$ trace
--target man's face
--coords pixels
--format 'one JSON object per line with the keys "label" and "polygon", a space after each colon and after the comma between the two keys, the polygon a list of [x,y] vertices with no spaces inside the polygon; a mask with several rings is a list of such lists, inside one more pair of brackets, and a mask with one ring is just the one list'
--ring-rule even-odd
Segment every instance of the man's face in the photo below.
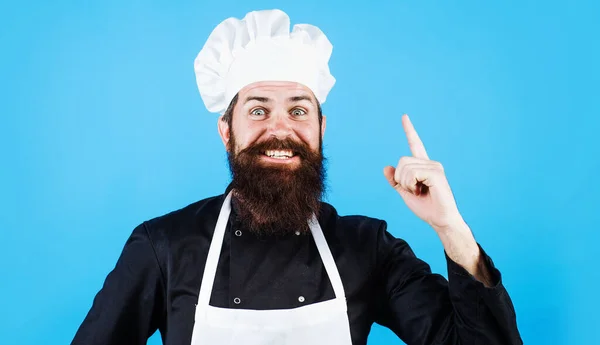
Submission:
{"label": "man's face", "polygon": [[234,194],[240,203],[241,219],[251,231],[267,233],[277,233],[295,231],[308,231],[307,222],[311,215],[318,212],[320,199],[323,193],[325,173],[321,148],[322,135],[325,128],[325,119],[319,120],[319,108],[311,91],[305,87],[294,83],[272,82],[263,82],[251,85],[240,91],[234,108],[230,127],[226,121],[219,120],[219,131],[228,152],[228,159],[233,178],[232,183]]}
{"label": "man's face", "polygon": [[[231,128],[219,120],[219,130],[223,141],[228,151],[234,155],[253,145],[275,139],[282,140],[287,140],[304,145],[313,152],[318,152],[325,129],[326,121],[324,116],[320,125],[317,102],[312,92],[306,87],[298,83],[286,82],[259,82],[247,86],[238,93],[238,100],[233,112]],[[261,165],[294,169],[299,168],[301,157],[290,150],[267,150],[258,158]]]}

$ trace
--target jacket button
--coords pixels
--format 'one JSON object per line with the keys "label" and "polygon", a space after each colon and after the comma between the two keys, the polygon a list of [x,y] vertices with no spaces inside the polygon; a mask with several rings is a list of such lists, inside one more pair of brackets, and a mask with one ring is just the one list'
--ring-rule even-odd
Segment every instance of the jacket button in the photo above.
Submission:
{"label": "jacket button", "polygon": [[234,297],[234,303],[236,304],[240,304],[241,302],[240,298],[236,297],[235,299]]}
{"label": "jacket button", "polygon": [[298,301],[302,303],[303,301],[304,303],[305,299],[303,296],[299,296],[298,299]]}
{"label": "jacket button", "polygon": [[241,230],[236,230],[235,233],[236,236],[240,237],[242,234]]}

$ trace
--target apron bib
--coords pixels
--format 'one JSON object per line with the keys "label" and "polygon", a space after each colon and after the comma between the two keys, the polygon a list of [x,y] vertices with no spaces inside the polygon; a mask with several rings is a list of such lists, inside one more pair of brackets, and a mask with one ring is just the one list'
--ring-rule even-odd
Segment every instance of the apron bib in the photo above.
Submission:
{"label": "apron bib", "polygon": [[310,229],[327,273],[331,281],[335,295],[334,299],[292,309],[268,310],[231,309],[210,306],[209,302],[225,231],[231,210],[231,191],[226,197],[220,212],[207,258],[196,309],[191,345],[267,345],[315,345],[319,344],[336,345],[352,345],[345,294],[339,273],[318,221],[314,215],[309,222]]}

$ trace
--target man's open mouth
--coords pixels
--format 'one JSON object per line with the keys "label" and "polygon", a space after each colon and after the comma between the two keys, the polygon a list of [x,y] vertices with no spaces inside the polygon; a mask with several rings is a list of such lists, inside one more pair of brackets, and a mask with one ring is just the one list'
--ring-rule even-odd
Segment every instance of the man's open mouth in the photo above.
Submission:
{"label": "man's open mouth", "polygon": [[264,152],[264,156],[265,155],[272,158],[279,159],[288,159],[294,157],[295,153],[293,151],[289,150],[267,150],[265,151]]}

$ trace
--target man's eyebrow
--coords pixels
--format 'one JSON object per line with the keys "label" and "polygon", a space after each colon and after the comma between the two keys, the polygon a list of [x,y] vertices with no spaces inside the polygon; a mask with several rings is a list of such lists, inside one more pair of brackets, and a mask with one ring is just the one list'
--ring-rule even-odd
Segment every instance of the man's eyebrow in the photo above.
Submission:
{"label": "man's eyebrow", "polygon": [[303,96],[295,96],[288,98],[288,101],[291,102],[297,102],[305,100],[309,101],[309,102],[314,104],[312,98],[306,95],[301,95]]}
{"label": "man's eyebrow", "polygon": [[267,103],[271,101],[272,100],[267,97],[250,96],[245,99],[244,104],[248,103],[248,102],[253,100],[264,103]]}
{"label": "man's eyebrow", "polygon": [[[257,101],[263,103],[268,103],[272,101],[271,99],[267,97],[253,96],[249,96],[244,100],[244,104],[245,104],[251,101]],[[295,96],[288,98],[288,102],[292,102],[309,101],[309,102],[314,104],[313,100],[310,96],[306,95],[302,95],[300,96]]]}

